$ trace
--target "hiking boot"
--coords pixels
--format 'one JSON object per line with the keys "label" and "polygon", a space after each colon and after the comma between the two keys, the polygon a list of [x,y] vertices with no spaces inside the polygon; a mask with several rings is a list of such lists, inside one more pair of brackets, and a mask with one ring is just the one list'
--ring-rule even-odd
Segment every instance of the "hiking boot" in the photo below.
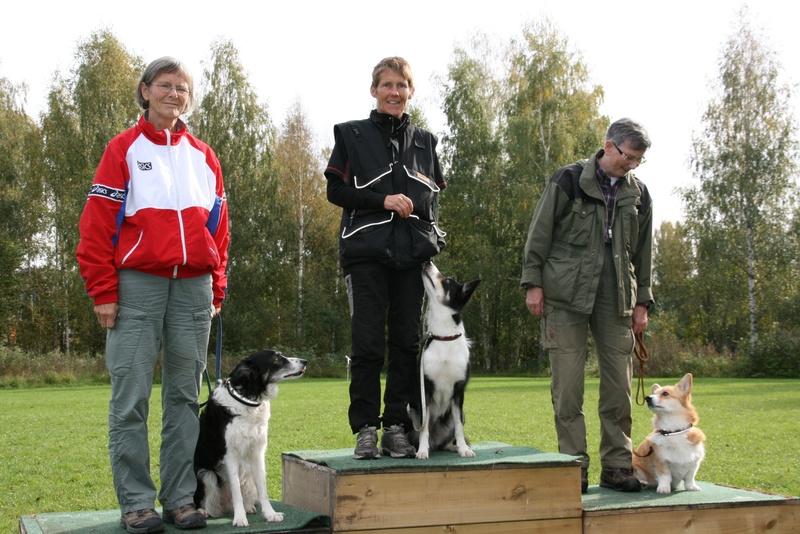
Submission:
{"label": "hiking boot", "polygon": [[207,523],[205,514],[196,508],[193,503],[189,503],[172,510],[164,510],[163,516],[166,523],[174,524],[177,529],[196,529],[205,528]]}
{"label": "hiking boot", "polygon": [[355,459],[375,459],[380,457],[381,455],[377,445],[378,441],[376,427],[366,425],[358,431],[353,457]]}
{"label": "hiking boot", "polygon": [[402,425],[392,425],[384,429],[381,441],[381,446],[383,453],[388,455],[393,458],[401,458],[414,457],[416,453],[415,447],[410,443],[408,438]]}
{"label": "hiking boot", "polygon": [[155,510],[151,508],[133,511],[122,514],[120,521],[121,526],[126,529],[128,533],[139,534],[158,533],[164,531],[164,526],[161,518]]}
{"label": "hiking boot", "polygon": [[641,485],[639,481],[633,474],[632,468],[603,468],[601,472],[600,487],[609,488],[617,491],[630,492],[637,492],[641,490]]}
{"label": "hiking boot", "polygon": [[585,495],[588,491],[588,468],[586,467],[581,467],[581,493]]}

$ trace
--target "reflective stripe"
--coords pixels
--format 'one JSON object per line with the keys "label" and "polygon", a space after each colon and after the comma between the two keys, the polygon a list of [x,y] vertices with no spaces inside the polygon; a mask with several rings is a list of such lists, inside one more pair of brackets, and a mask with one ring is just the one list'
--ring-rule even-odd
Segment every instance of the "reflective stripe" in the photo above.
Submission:
{"label": "reflective stripe", "polygon": [[391,162],[389,165],[389,169],[385,172],[374,178],[365,184],[363,185],[359,185],[357,176],[354,176],[354,184],[357,189],[362,189],[367,187],[384,176],[392,172],[392,168],[393,164]]}
{"label": "reflective stripe", "polygon": [[407,175],[412,179],[424,185],[434,192],[439,192],[440,188],[436,185],[434,181],[427,177],[423,175],[417,171],[412,172],[403,164],[404,171],[405,170]]}

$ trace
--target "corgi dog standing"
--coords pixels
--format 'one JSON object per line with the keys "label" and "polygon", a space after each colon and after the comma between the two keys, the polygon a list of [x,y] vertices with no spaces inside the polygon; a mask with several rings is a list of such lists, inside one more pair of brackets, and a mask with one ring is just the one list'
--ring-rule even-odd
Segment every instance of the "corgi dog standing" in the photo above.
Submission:
{"label": "corgi dog standing", "polygon": [[406,407],[414,428],[411,439],[418,442],[416,459],[428,459],[430,451],[441,450],[457,451],[461,457],[472,457],[476,455],[469,446],[465,437],[463,407],[465,390],[469,379],[469,344],[460,312],[469,300],[481,280],[475,280],[462,284],[441,274],[431,261],[423,265],[422,279],[428,299],[426,322],[429,332],[420,360],[420,391]]}
{"label": "corgi dog standing", "polygon": [[675,386],[660,386],[654,383],[650,395],[645,398],[648,408],[654,413],[653,422],[654,431],[646,437],[634,452],[633,457],[634,474],[644,486],[655,487],[658,494],[668,494],[677,489],[682,481],[685,490],[697,491],[701,489],[694,478],[705,455],[704,441],[706,436],[696,425],[699,419],[691,400],[693,378],[691,373],[687,373]]}

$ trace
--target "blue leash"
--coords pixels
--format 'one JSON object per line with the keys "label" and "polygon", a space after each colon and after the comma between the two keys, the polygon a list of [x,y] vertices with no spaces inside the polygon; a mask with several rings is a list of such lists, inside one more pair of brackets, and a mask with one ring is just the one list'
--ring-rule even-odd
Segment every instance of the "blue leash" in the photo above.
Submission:
{"label": "blue leash", "polygon": [[[222,351],[223,329],[223,320],[222,320],[221,312],[217,314],[216,342],[215,353],[215,367],[216,387],[220,386],[222,383]],[[213,392],[208,367],[205,368],[204,374],[208,388],[208,398],[210,399]],[[208,400],[202,403],[198,406],[203,407],[207,404]]]}

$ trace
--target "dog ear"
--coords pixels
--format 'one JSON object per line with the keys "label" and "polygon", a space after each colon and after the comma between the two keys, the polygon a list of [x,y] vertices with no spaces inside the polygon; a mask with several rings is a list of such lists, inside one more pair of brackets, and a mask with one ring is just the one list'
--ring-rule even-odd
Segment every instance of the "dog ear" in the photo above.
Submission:
{"label": "dog ear", "polygon": [[651,389],[651,393],[655,393],[656,390],[660,389],[661,386],[658,384],[656,383],[652,385]]}
{"label": "dog ear", "polygon": [[246,386],[254,382],[258,374],[257,370],[249,362],[240,362],[232,372],[231,371],[230,380],[231,384],[235,387],[239,387]]}
{"label": "dog ear", "polygon": [[693,378],[691,373],[686,373],[678,383],[677,386],[685,395],[691,393]]}
{"label": "dog ear", "polygon": [[462,287],[462,295],[461,304],[462,306],[466,304],[481,281],[480,279],[476,279],[465,283]]}

